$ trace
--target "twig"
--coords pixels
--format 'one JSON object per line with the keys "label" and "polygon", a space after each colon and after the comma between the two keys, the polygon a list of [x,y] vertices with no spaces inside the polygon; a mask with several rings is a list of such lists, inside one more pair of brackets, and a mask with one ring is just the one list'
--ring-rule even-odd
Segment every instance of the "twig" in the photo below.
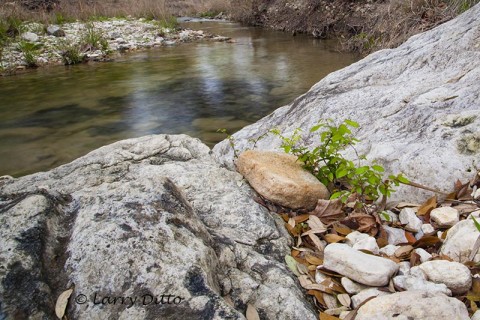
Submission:
{"label": "twig", "polygon": [[411,182],[406,183],[400,182],[403,184],[405,184],[414,187],[437,193],[447,196],[449,193],[444,192],[437,189],[432,188],[413,182],[409,181]]}

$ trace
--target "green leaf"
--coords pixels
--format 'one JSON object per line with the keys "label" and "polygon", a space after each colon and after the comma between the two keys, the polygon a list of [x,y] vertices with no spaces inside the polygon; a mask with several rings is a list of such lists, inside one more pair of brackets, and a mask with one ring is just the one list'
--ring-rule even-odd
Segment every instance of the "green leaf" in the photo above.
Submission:
{"label": "green leaf", "polygon": [[286,255],[285,258],[286,263],[288,267],[296,276],[300,276],[301,275],[297,268],[297,262],[292,256],[288,255]]}
{"label": "green leaf", "polygon": [[367,166],[363,166],[358,168],[355,170],[355,173],[360,175],[361,174],[362,174],[368,171],[369,169],[369,167]]}
{"label": "green leaf", "polygon": [[382,166],[378,165],[373,165],[372,168],[373,169],[378,172],[384,172],[384,168]]}
{"label": "green leaf", "polygon": [[348,170],[347,169],[343,167],[339,167],[336,171],[336,173],[335,174],[337,179],[341,178],[347,175],[348,174]]}
{"label": "green leaf", "polygon": [[356,122],[348,119],[347,118],[344,122],[348,125],[352,127],[357,128],[359,127],[359,124]]}
{"label": "green leaf", "polygon": [[314,132],[318,131],[322,126],[323,128],[323,124],[319,124],[314,126],[310,129],[310,132]]}
{"label": "green leaf", "polygon": [[385,220],[389,222],[391,221],[391,217],[386,213],[385,212],[381,212],[381,214],[385,219]]}
{"label": "green leaf", "polygon": [[331,200],[339,198],[344,192],[340,191],[333,193],[330,197]]}
{"label": "green leaf", "polygon": [[397,180],[401,183],[405,184],[409,184],[411,182],[408,179],[401,174],[400,173],[397,177]]}
{"label": "green leaf", "polygon": [[479,232],[480,230],[480,224],[475,218],[472,214],[471,217],[473,220],[476,227]]}

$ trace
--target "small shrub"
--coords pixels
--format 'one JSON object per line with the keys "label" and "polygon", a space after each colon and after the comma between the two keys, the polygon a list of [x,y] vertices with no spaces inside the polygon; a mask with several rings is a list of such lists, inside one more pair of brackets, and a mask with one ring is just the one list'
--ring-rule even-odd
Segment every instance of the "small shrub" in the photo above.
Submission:
{"label": "small shrub", "polygon": [[7,18],[7,26],[8,24],[7,34],[9,37],[14,38],[25,31],[25,29],[21,19],[14,16],[11,16]]}
{"label": "small shrub", "polygon": [[170,17],[165,17],[160,19],[156,21],[156,24],[162,29],[167,29],[174,30],[178,27],[178,23],[177,19],[173,16],[168,16]]}
{"label": "small shrub", "polygon": [[[310,134],[319,134],[320,144],[311,150],[301,144],[302,138],[301,129],[296,129],[291,137],[282,136],[279,130],[270,131],[282,139],[282,147],[285,152],[293,154],[304,163],[304,167],[315,175],[322,183],[328,187],[332,194],[331,199],[340,198],[344,203],[352,195],[356,196],[357,202],[360,206],[371,201],[375,201],[381,196],[389,197],[394,190],[393,185],[397,186],[401,183],[409,182],[403,175],[389,176],[389,180],[382,180],[384,168],[377,164],[356,166],[354,162],[345,158],[341,153],[348,147],[353,147],[359,140],[353,136],[351,129],[360,126],[355,121],[346,120],[338,126],[331,125],[331,121],[321,122],[310,129]],[[367,159],[359,157],[358,161]]]}
{"label": "small shrub", "polygon": [[104,53],[108,53],[109,47],[108,41],[101,31],[95,28],[93,23],[90,22],[85,24],[85,30],[81,40],[83,44],[88,48],[86,49],[95,50],[100,50]]}
{"label": "small shrub", "polygon": [[38,50],[40,49],[41,45],[22,40],[18,44],[18,50],[19,50],[23,53],[25,62],[26,62],[28,68],[33,68],[38,66],[37,64]]}
{"label": "small shrub", "polygon": [[65,65],[72,65],[82,63],[86,61],[86,55],[83,53],[79,44],[74,44],[63,41],[58,44],[57,49],[58,50],[64,64]]}

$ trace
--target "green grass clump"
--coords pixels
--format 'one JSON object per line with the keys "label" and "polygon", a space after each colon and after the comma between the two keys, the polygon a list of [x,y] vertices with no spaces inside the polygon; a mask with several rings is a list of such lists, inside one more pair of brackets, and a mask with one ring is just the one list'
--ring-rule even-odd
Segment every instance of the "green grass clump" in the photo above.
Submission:
{"label": "green grass clump", "polygon": [[19,42],[17,46],[18,50],[22,52],[26,63],[28,68],[34,68],[38,66],[37,61],[38,56],[41,45],[40,45],[23,40]]}

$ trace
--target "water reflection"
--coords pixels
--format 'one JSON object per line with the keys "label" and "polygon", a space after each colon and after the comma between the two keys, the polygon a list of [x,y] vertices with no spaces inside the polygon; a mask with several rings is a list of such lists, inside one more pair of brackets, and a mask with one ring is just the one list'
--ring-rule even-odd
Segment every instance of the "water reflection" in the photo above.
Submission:
{"label": "water reflection", "polygon": [[219,128],[227,128],[231,133],[257,120],[306,91],[323,76],[357,60],[354,56],[334,52],[334,43],[315,40],[305,37],[293,37],[284,33],[244,27],[230,23],[204,23],[193,27],[232,37],[236,43],[223,43],[203,42],[163,48],[123,56],[121,61],[114,63],[82,65],[68,68],[58,67],[43,69],[25,75],[0,78],[0,174],[20,175],[50,168],[72,160],[100,146],[122,139],[150,134],[167,133],[184,133],[198,137],[211,145],[225,137],[215,132]]}

